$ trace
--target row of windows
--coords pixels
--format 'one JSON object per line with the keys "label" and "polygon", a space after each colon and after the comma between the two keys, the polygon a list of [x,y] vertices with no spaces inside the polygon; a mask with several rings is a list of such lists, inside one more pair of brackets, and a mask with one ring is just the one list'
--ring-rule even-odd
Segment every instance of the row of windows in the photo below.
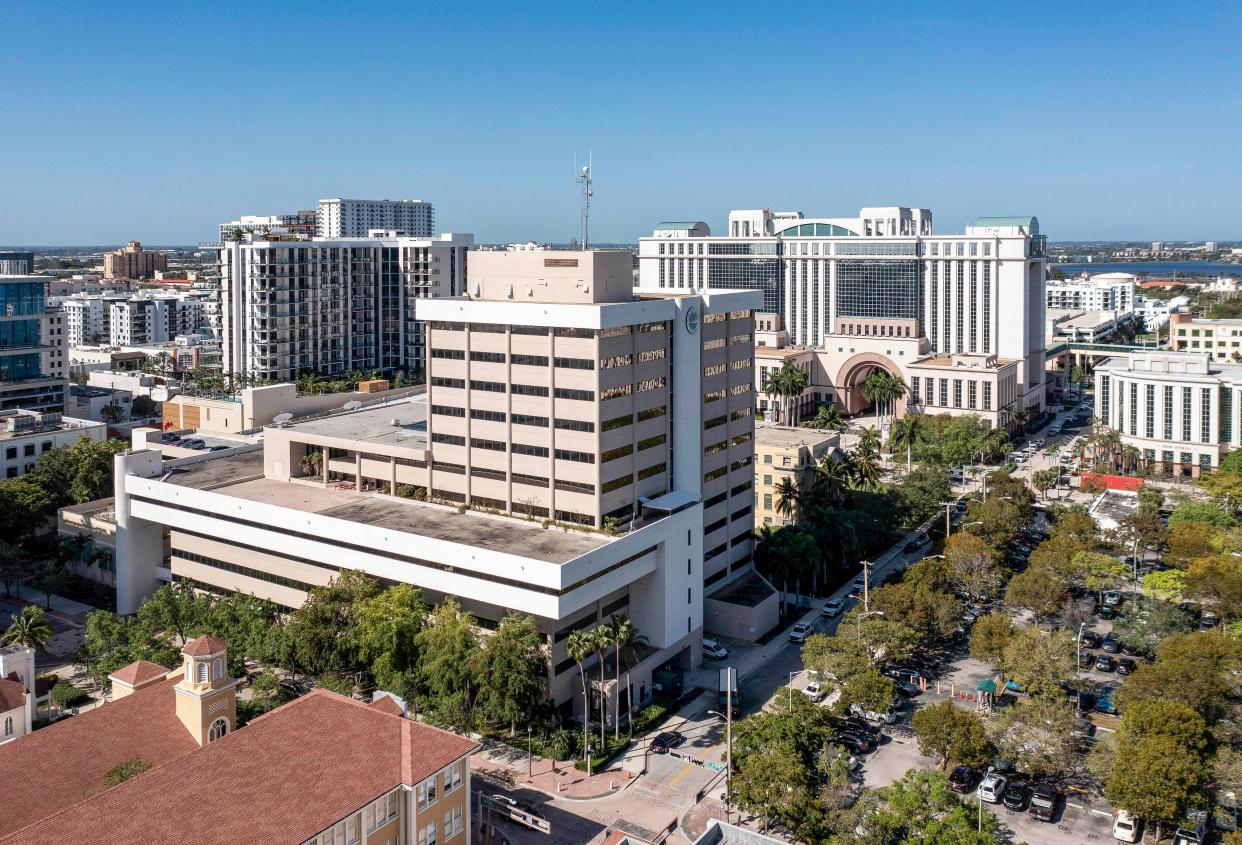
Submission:
{"label": "row of windows", "polygon": [[[547,336],[549,327],[525,325],[483,324],[469,324],[472,332],[501,333],[509,332],[516,334],[531,336]],[[612,337],[631,334],[631,326],[622,326],[599,331],[591,329],[568,327],[557,327],[554,331],[555,337],[578,338]],[[442,331],[463,331],[466,327],[465,323],[442,321],[429,321],[430,329]],[[632,328],[636,331],[642,333],[665,331],[666,324],[661,322],[636,325]],[[41,303],[37,313],[43,313]],[[40,293],[43,286],[40,282]]]}

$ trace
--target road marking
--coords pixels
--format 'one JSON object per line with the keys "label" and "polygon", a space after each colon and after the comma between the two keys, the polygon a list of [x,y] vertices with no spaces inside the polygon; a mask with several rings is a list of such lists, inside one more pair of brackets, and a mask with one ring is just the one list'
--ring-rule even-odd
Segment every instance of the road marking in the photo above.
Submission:
{"label": "road marking", "polygon": [[686,764],[681,772],[676,775],[668,784],[669,789],[673,787],[687,774],[695,767],[691,764]]}

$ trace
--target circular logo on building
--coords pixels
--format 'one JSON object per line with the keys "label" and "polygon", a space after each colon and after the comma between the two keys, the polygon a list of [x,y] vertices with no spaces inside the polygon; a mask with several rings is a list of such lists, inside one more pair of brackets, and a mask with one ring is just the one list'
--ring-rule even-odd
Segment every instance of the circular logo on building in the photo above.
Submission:
{"label": "circular logo on building", "polygon": [[688,332],[692,334],[696,333],[699,327],[699,315],[697,307],[691,305],[686,312],[685,321],[685,325]]}

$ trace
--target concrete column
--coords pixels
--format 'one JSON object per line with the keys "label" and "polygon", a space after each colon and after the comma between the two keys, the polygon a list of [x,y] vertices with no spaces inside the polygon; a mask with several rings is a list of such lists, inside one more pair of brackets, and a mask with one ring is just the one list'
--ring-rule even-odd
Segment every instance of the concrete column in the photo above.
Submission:
{"label": "concrete column", "polygon": [[355,489],[361,491],[363,486],[362,465],[362,451],[355,451]]}
{"label": "concrete column", "polygon": [[114,459],[114,514],[116,527],[115,552],[117,611],[122,616],[135,613],[142,601],[161,585],[155,569],[164,565],[163,546],[163,532],[160,524],[133,517],[126,487],[126,476],[155,477],[162,471],[160,451],[148,450],[117,455]]}

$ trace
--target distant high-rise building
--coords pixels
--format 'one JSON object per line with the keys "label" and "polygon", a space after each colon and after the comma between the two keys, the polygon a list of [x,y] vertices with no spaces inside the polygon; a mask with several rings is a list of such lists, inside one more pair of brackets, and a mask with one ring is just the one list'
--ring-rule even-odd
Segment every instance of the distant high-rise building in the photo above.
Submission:
{"label": "distant high-rise building", "polygon": [[224,369],[275,381],[293,380],[305,372],[332,375],[355,371],[422,371],[424,358],[423,323],[415,314],[416,300],[464,293],[467,249],[473,244],[473,235],[444,234],[434,238],[418,238],[386,232],[383,236],[292,241],[249,236],[245,241],[224,241],[220,249],[220,334]]}
{"label": "distant high-rise building", "polygon": [[155,272],[164,270],[168,268],[167,255],[161,252],[143,250],[140,241],[132,240],[123,248],[104,254],[105,278],[148,279],[154,278]]}
{"label": "distant high-rise building", "polygon": [[49,375],[45,370],[48,345],[42,337],[45,318],[44,278],[35,276],[10,276],[0,276],[0,410],[23,409],[48,412],[60,412],[64,409],[66,381]]}
{"label": "distant high-rise building", "polygon": [[1214,253],[1218,251],[1218,246],[1217,242],[1213,241],[1208,241],[1204,243],[1203,252]]}
{"label": "distant high-rise building", "polygon": [[0,251],[0,275],[28,275],[34,273],[34,252],[6,251]]}
{"label": "distant high-rise building", "polygon": [[1165,246],[1164,242],[1158,241],[1154,242],[1151,242],[1151,253],[1160,253],[1164,251]]}
{"label": "distant high-rise building", "polygon": [[243,216],[236,220],[218,224],[219,241],[236,240],[244,233],[259,234],[286,233],[309,240],[318,234],[318,212],[314,210],[302,210],[292,214],[259,216],[249,215]]}
{"label": "distant high-rise building", "polygon": [[317,236],[325,238],[367,237],[374,230],[397,231],[414,238],[427,238],[432,236],[434,229],[433,205],[429,202],[418,200],[360,200],[335,198],[319,200]]}

